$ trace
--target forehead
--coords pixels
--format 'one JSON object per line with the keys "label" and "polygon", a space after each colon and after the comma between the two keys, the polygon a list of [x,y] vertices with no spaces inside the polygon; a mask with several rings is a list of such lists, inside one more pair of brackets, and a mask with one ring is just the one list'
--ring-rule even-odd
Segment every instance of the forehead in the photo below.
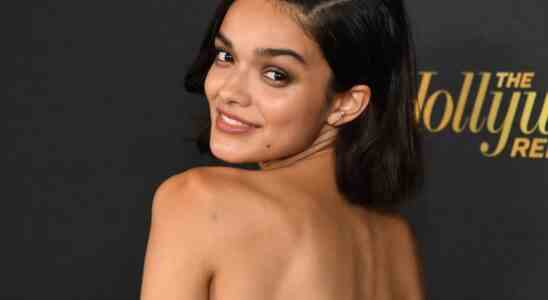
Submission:
{"label": "forehead", "polygon": [[274,4],[266,0],[236,0],[229,9],[221,25],[220,30],[224,34],[234,43],[236,48],[264,48],[268,47],[277,48],[289,48],[303,55],[312,59],[318,59],[321,55],[320,51],[317,45],[305,32],[302,28],[285,9],[282,9],[278,4]]}

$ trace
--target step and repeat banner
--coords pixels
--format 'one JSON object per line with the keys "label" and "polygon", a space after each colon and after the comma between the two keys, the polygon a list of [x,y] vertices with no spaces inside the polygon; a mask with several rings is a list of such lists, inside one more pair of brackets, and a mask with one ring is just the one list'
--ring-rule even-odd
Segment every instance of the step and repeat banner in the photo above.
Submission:
{"label": "step and repeat banner", "polygon": [[[208,112],[205,99],[184,92],[182,83],[185,72],[196,53],[217,1],[155,0],[137,2],[45,0],[6,3],[7,32],[2,43],[8,60],[5,70],[9,79],[3,97],[8,125],[8,164],[3,177],[5,198],[0,209],[6,230],[4,237],[1,299],[138,299],[153,191],[169,176],[195,166],[224,164],[199,153],[188,137],[195,133],[194,116]],[[538,0],[509,1],[418,1],[406,1],[414,30],[418,56],[418,106],[416,112],[425,144],[426,180],[417,198],[402,209],[414,228],[420,250],[428,299],[459,300],[466,299],[545,300],[548,274],[548,45],[547,2]]]}
{"label": "step and repeat banner", "polygon": [[427,171],[425,186],[415,203],[406,212],[414,225],[421,245],[428,291],[431,299],[542,299],[548,263],[548,111],[548,24],[543,15],[548,9],[548,5],[540,1],[457,1],[408,1],[408,7],[414,23],[420,71],[418,97],[419,106],[416,112],[425,139]]}
{"label": "step and repeat banner", "polygon": [[427,134],[436,134],[446,131],[457,136],[464,133],[476,135],[490,136],[490,141],[480,138],[479,150],[484,157],[493,158],[500,156],[508,156],[512,158],[541,159],[548,159],[548,93],[537,88],[543,88],[542,84],[538,85],[535,81],[535,72],[462,72],[462,81],[453,84],[454,92],[447,89],[431,89],[432,81],[436,80],[439,74],[435,71],[422,71],[420,75],[420,85],[418,93],[418,101],[417,118],[426,130]]}

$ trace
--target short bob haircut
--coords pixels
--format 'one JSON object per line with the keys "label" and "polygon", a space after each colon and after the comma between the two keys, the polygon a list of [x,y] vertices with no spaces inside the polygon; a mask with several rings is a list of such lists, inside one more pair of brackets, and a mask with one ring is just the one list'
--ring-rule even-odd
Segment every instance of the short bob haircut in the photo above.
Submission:
{"label": "short bob haircut", "polygon": [[[382,210],[394,210],[402,202],[414,196],[422,180],[423,170],[420,137],[414,116],[416,101],[416,63],[414,45],[406,11],[401,0],[267,0],[287,12],[319,46],[333,74],[326,93],[328,104],[333,93],[345,91],[358,84],[367,84],[372,92],[369,105],[361,115],[340,127],[335,143],[336,169],[335,173],[338,190],[352,203]],[[205,95],[204,81],[217,53],[214,46],[214,39],[227,12],[234,0],[222,0],[208,28],[199,53],[185,75],[184,86],[188,92]],[[196,139],[201,152],[210,152],[209,145],[210,122]]]}

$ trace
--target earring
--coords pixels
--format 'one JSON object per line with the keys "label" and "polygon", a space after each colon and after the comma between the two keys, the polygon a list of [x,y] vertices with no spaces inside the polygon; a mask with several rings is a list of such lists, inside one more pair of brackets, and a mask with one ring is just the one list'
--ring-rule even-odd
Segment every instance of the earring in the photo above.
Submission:
{"label": "earring", "polygon": [[344,116],[344,112],[342,110],[340,113],[339,111],[339,116],[337,122],[341,120]]}
{"label": "earring", "polygon": [[336,111],[337,120],[333,122],[329,122],[330,125],[335,126],[337,122],[338,122],[343,118],[344,114],[344,112],[342,111],[338,111],[337,113]]}

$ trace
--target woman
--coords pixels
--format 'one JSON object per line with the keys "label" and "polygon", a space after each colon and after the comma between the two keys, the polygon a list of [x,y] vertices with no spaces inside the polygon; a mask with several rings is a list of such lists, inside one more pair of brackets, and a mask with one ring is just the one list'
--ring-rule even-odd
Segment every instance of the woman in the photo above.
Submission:
{"label": "woman", "polygon": [[258,162],[260,171],[223,167],[198,167],[171,177],[162,184],[155,193],[150,234],[146,254],[141,295],[142,300],[163,299],[285,300],[289,299],[342,300],[423,299],[419,264],[415,252],[414,239],[407,223],[394,211],[399,203],[412,195],[420,174],[420,156],[413,113],[415,71],[411,39],[401,0],[374,1],[370,0],[309,1],[303,0],[237,0],[222,1],[211,24],[199,55],[187,74],[186,86],[189,91],[204,94],[208,99],[212,126],[208,131],[208,142],[211,153],[221,160],[232,163]]}

